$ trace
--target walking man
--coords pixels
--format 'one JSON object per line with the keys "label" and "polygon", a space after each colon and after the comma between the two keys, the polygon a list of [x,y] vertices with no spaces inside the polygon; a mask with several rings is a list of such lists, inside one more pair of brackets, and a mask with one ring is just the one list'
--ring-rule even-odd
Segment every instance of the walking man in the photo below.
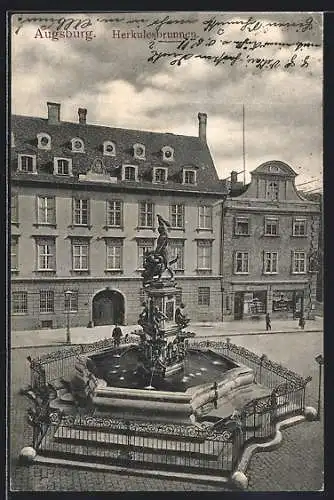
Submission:
{"label": "walking man", "polygon": [[304,319],[303,315],[301,315],[299,321],[299,326],[302,327],[300,328],[304,330],[305,326],[305,317]]}
{"label": "walking man", "polygon": [[115,322],[115,328],[114,328],[112,333],[112,337],[114,340],[114,345],[117,349],[120,345],[120,343],[122,335],[122,331],[120,327]]}
{"label": "walking man", "polygon": [[266,325],[266,331],[271,330],[271,320],[269,312],[268,314],[267,312],[265,317]]}

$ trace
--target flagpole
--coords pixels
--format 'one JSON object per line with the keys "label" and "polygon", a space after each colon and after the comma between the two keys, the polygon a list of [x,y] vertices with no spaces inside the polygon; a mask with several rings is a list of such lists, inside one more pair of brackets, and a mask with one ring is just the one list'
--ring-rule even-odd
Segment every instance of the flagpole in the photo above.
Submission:
{"label": "flagpole", "polygon": [[244,186],[246,183],[246,170],[245,151],[245,107],[243,104],[243,178]]}

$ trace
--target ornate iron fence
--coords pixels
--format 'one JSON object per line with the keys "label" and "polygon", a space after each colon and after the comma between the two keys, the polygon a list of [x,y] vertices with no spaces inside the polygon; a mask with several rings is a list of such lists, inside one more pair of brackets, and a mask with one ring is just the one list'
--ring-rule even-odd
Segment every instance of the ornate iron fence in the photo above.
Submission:
{"label": "ornate iron fence", "polygon": [[174,469],[209,473],[230,473],[237,461],[234,455],[238,450],[235,445],[236,440],[235,435],[237,431],[226,427],[219,430],[215,428],[203,429],[191,426],[172,424],[159,424],[94,417],[82,416],[65,416],[58,413],[51,413],[48,427],[39,443],[38,452],[42,455],[60,456],[73,459],[79,459],[112,464],[146,468],[158,468],[168,470]]}
{"label": "ornate iron fence", "polygon": [[[250,442],[268,440],[275,435],[277,422],[292,415],[303,413],[305,406],[305,388],[311,378],[304,379],[297,374],[268,359],[229,342],[207,340],[203,341],[189,341],[189,347],[209,348],[221,353],[232,360],[247,365],[254,370],[255,380],[271,389],[270,395],[251,401],[239,412],[235,412],[230,418],[205,426],[193,426],[159,423],[140,422],[97,417],[89,414],[89,407],[84,415],[78,414],[71,416],[50,410],[48,392],[51,383],[56,379],[69,377],[74,367],[74,359],[83,354],[113,347],[113,339],[105,339],[94,343],[75,346],[42,356],[33,360],[29,358],[31,370],[31,386],[36,395],[34,408],[29,410],[28,420],[33,429],[33,446],[40,454],[66,457],[99,462],[148,468],[174,469],[209,473],[230,473],[235,470],[245,448]],[[137,338],[128,338],[122,343],[133,343]]]}

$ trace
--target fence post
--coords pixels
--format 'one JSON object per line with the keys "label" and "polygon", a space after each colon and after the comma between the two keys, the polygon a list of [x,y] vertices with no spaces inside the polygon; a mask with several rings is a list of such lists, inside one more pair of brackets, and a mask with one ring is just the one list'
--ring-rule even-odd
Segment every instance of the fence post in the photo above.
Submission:
{"label": "fence post", "polygon": [[259,382],[261,385],[262,381],[262,369],[264,360],[268,359],[266,358],[268,357],[264,354],[262,354],[262,356],[260,358],[259,376]]}

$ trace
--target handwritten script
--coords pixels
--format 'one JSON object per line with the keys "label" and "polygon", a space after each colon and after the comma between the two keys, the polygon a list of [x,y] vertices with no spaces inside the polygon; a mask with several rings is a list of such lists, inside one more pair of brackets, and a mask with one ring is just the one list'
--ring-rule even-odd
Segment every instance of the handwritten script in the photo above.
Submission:
{"label": "handwritten script", "polygon": [[92,30],[99,25],[107,28],[111,31],[106,35],[112,43],[123,40],[131,40],[143,43],[143,56],[147,62],[153,64],[166,63],[177,68],[183,66],[188,60],[203,60],[214,66],[242,67],[251,70],[273,70],[277,69],[311,71],[319,56],[316,49],[321,47],[317,24],[311,15],[282,17],[282,20],[265,20],[260,16],[243,16],[239,18],[228,15],[193,14],[186,17],[175,15],[159,15],[153,13],[135,17],[131,15],[111,15],[79,17],[17,17],[14,33],[18,35],[27,24],[37,24],[40,30],[55,33],[62,31],[81,31],[88,28]]}

